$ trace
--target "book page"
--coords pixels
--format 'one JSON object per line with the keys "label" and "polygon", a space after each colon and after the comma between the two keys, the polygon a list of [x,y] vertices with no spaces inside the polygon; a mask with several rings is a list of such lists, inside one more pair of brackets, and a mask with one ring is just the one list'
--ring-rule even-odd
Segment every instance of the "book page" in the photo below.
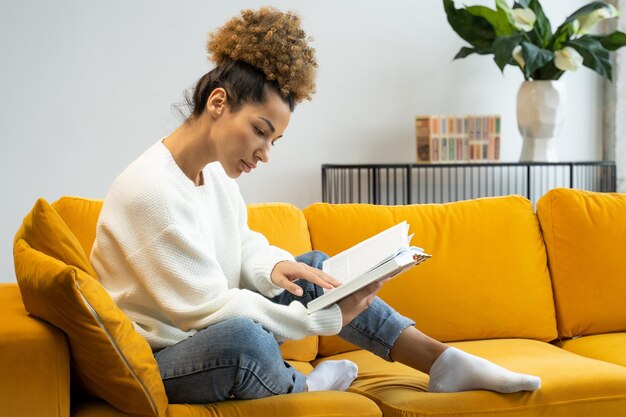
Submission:
{"label": "book page", "polygon": [[403,247],[407,247],[407,237],[409,225],[405,222],[402,222],[370,238],[365,240],[354,246],[324,261],[322,270],[335,278],[345,283],[356,277],[360,276],[385,260],[395,255],[398,250]]}

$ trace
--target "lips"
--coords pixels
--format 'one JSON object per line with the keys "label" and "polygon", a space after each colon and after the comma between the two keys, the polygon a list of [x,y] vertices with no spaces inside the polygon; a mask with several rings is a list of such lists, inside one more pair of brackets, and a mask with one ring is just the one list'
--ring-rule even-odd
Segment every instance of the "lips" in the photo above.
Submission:
{"label": "lips", "polygon": [[251,170],[256,168],[256,164],[250,163],[245,162],[244,160],[240,160],[240,164],[242,168],[243,171],[247,173],[251,172]]}

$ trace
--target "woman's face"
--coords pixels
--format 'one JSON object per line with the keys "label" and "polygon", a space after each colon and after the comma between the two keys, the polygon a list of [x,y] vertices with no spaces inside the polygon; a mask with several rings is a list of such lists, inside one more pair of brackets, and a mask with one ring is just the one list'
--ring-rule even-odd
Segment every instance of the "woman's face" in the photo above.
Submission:
{"label": "woman's face", "polygon": [[217,158],[230,178],[237,178],[243,173],[250,173],[256,166],[258,162],[269,162],[269,153],[273,143],[281,137],[288,125],[291,113],[289,107],[274,90],[268,89],[266,93],[266,100],[262,103],[244,103],[237,112],[233,113],[229,109],[228,105],[224,106],[224,112],[219,116],[214,125],[213,138]]}

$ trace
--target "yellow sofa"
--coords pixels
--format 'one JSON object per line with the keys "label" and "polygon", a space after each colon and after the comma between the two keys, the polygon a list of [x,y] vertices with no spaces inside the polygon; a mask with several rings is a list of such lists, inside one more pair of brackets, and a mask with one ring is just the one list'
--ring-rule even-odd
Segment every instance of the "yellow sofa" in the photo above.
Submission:
{"label": "yellow sofa", "polygon": [[263,399],[200,405],[168,404],[151,351],[98,283],[87,259],[95,236],[95,228],[102,201],[65,196],[51,205],[39,199],[15,236],[14,254],[18,284],[0,284],[0,416],[263,416],[568,416],[626,416],[626,311],[621,300],[626,299],[623,259],[626,254],[626,195],[554,189],[538,201],[536,213],[528,200],[518,196],[490,198],[438,205],[390,206],[313,204],[302,211],[288,204],[259,204],[249,206],[249,226],[265,234],[271,242],[296,254],[316,248],[332,255],[389,226],[407,219],[415,236],[412,241],[435,255],[428,262],[386,284],[379,295],[403,314],[412,318],[424,333],[513,370],[541,376],[542,384],[540,391],[506,394],[483,391],[440,394],[427,393],[428,376],[398,363],[388,363],[335,337],[311,337],[281,345],[284,358],[306,373],[323,360],[346,358],[359,364],[359,376],[348,392],[299,393]]}

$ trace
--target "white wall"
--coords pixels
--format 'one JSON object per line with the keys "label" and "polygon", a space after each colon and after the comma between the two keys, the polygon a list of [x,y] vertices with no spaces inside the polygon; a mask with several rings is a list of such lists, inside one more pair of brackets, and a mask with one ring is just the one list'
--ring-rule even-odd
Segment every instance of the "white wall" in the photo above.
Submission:
{"label": "white wall", "polygon": [[[113,178],[140,153],[179,124],[171,105],[182,100],[182,91],[209,69],[204,50],[205,35],[242,9],[267,4],[300,12],[305,30],[314,37],[320,66],[316,99],[297,108],[285,136],[273,152],[271,163],[239,181],[247,202],[284,201],[303,207],[321,199],[321,163],[413,162],[415,153],[413,115],[427,113],[462,114],[473,113],[500,113],[503,118],[502,160],[516,161],[522,146],[515,119],[515,97],[522,78],[520,71],[509,66],[503,77],[490,57],[475,56],[455,62],[452,58],[464,43],[449,27],[440,1],[395,0],[289,1],[234,1],[96,0],[20,1],[0,0],[0,188],[3,197],[0,206],[0,281],[13,282],[12,238],[24,216],[40,196],[51,202],[65,194],[103,199]],[[601,158],[601,102],[599,76],[585,68],[566,76],[570,98],[569,116],[557,145],[561,160],[593,160]],[[544,0],[546,12],[555,25],[586,1]]]}

